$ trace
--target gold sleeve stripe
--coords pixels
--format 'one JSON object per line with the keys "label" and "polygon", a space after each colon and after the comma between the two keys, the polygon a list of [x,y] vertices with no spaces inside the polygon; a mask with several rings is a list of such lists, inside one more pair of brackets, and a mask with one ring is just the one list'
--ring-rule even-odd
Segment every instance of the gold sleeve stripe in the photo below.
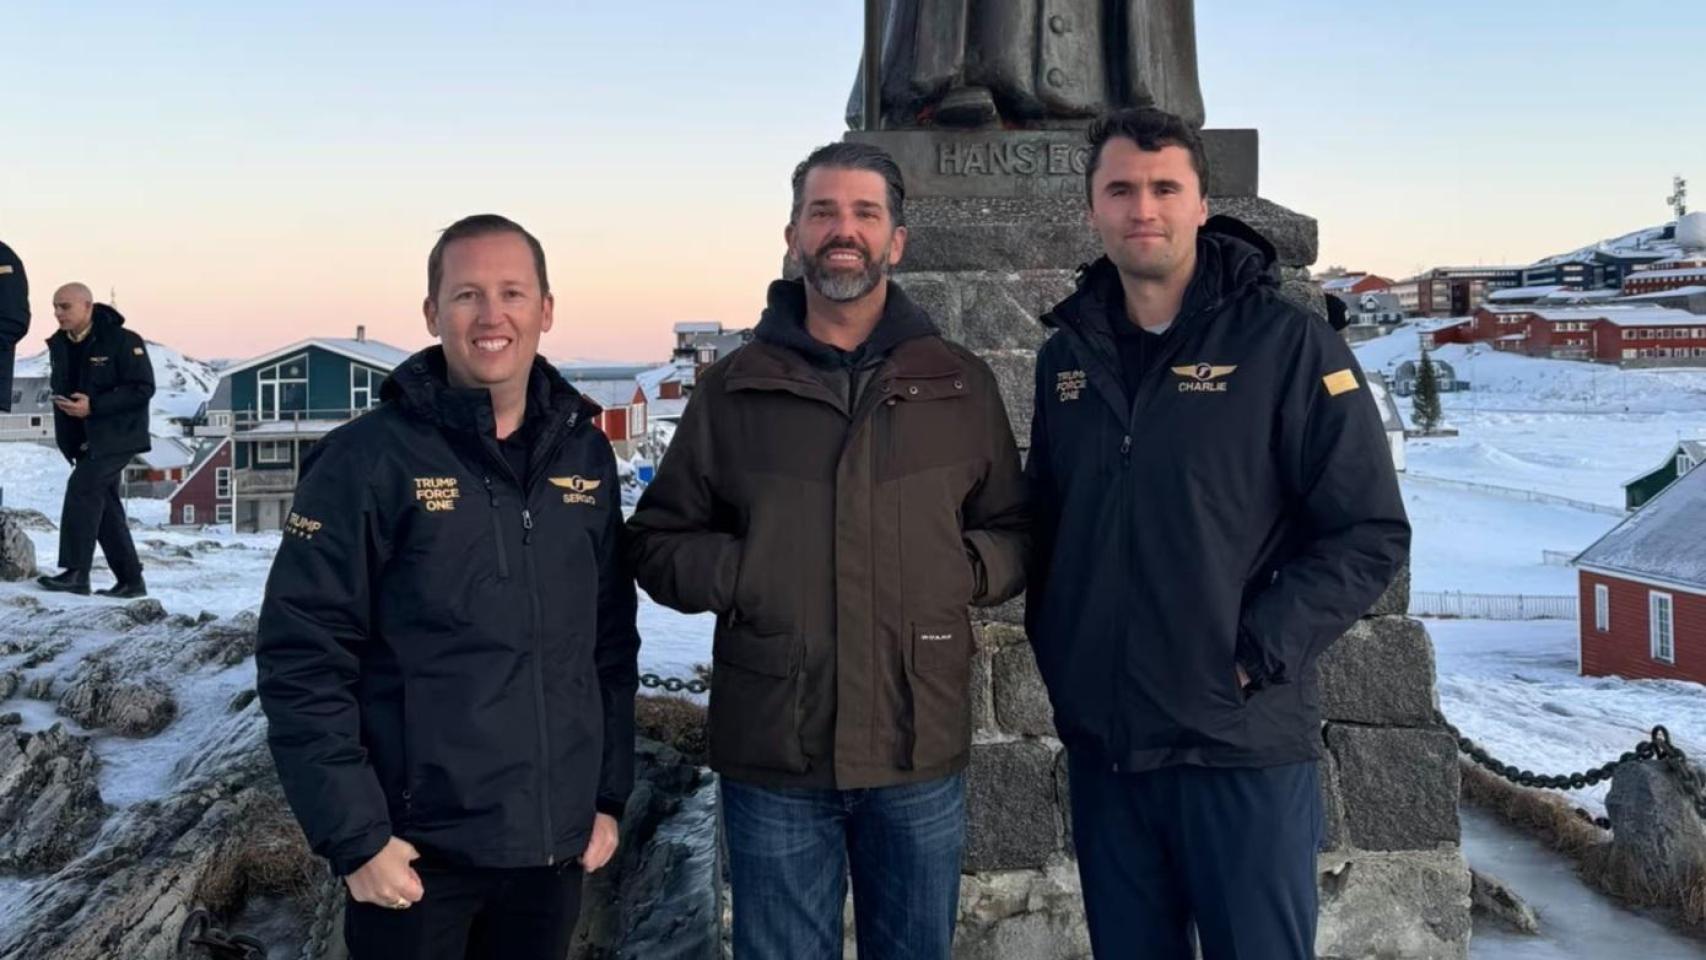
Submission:
{"label": "gold sleeve stripe", "polygon": [[1323,377],[1323,382],[1330,396],[1336,396],[1358,389],[1360,385],[1352,369],[1346,368]]}

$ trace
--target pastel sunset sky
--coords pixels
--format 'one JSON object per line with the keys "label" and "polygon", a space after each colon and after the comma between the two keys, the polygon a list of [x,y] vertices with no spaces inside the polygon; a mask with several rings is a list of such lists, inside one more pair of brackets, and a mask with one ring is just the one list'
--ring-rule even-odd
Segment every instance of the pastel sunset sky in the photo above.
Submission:
{"label": "pastel sunset sky", "polygon": [[[117,2],[15,3],[0,12],[7,53],[0,117],[0,235],[24,257],[35,316],[26,355],[52,330],[50,295],[57,284],[79,279],[118,304],[143,334],[201,358],[248,356],[312,334],[349,335],[362,323],[372,336],[410,349],[428,342],[420,316],[425,256],[438,229],[468,212],[504,212],[539,234],[550,258],[559,321],[543,347],[552,358],[663,359],[675,320],[751,324],[780,262],[791,167],[814,146],[837,138],[860,47],[860,0],[648,0],[469,4]],[[1199,59],[1210,126],[1260,129],[1262,195],[1320,220],[1321,261],[1401,276],[1438,264],[1523,262],[1670,219],[1664,200],[1676,173],[1694,180],[1695,209],[1706,208],[1706,4],[1435,0],[1425,3],[1205,0],[1197,4]]]}

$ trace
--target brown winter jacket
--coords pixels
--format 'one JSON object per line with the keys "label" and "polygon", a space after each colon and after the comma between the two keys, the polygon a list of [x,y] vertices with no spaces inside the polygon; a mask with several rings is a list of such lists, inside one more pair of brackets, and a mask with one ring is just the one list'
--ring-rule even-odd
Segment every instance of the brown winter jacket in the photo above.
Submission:
{"label": "brown winter jacket", "polygon": [[941,338],[927,316],[893,284],[867,356],[836,371],[833,351],[803,336],[804,292],[799,282],[777,282],[755,340],[701,375],[667,454],[629,523],[638,582],[654,599],[682,611],[717,613],[709,726],[711,765],[733,779],[770,786],[877,787],[939,778],[962,769],[970,748],[970,666],[974,645],[966,606],[1000,603],[1022,591],[1027,535],[1024,482],[1014,440],[993,373],[970,352]]}

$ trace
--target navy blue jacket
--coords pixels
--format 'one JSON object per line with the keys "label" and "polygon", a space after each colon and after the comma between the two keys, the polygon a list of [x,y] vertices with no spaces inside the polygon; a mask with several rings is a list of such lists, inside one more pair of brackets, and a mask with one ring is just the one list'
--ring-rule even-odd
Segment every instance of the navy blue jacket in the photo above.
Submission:
{"label": "navy blue jacket", "polygon": [[[1057,329],[1039,353],[1029,475],[1034,487],[1036,553],[1027,608],[1027,627],[1063,740],[1120,770],[1141,771],[1169,765],[1265,766],[1313,758],[1320,740],[1315,664],[1321,652],[1377,600],[1407,555],[1410,535],[1379,413],[1351,351],[1326,322],[1278,296],[1271,247],[1240,223],[1217,217],[1198,237],[1198,268],[1160,358],[1130,397],[1122,385],[1112,323],[1127,323],[1117,270],[1104,258],[1085,270],[1078,290],[1042,320]],[[1253,680],[1246,689],[1237,684],[1239,664]]]}
{"label": "navy blue jacket", "polygon": [[156,390],[152,365],[143,338],[125,327],[125,319],[115,308],[103,303],[95,303],[81,370],[71,368],[72,345],[66,333],[60,329],[47,339],[51,367],[50,385],[53,392],[64,397],[80,391],[89,397],[90,414],[81,420],[54,409],[56,444],[69,462],[81,458],[140,453],[151,449],[150,401]]}
{"label": "navy blue jacket", "polygon": [[257,686],[269,723],[269,743],[285,793],[313,848],[342,876],[356,870],[395,834],[426,853],[466,867],[545,866],[582,853],[589,840],[596,810],[620,816],[632,782],[637,647],[636,593],[622,559],[620,485],[610,444],[591,422],[599,407],[579,395],[545,361],[536,359],[529,390],[529,417],[539,412],[527,477],[517,476],[495,441],[489,392],[449,388],[440,347],[405,360],[382,387],[383,404],[317,442],[307,459],[269,579],[258,625]]}

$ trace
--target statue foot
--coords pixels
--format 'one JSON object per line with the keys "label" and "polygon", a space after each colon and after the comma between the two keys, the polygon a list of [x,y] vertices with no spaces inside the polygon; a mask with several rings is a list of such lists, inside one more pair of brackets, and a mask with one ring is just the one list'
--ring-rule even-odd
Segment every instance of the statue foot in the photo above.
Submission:
{"label": "statue foot", "polygon": [[958,87],[946,93],[936,108],[935,115],[936,124],[940,126],[974,128],[995,125],[999,120],[999,114],[991,92],[983,86]]}

